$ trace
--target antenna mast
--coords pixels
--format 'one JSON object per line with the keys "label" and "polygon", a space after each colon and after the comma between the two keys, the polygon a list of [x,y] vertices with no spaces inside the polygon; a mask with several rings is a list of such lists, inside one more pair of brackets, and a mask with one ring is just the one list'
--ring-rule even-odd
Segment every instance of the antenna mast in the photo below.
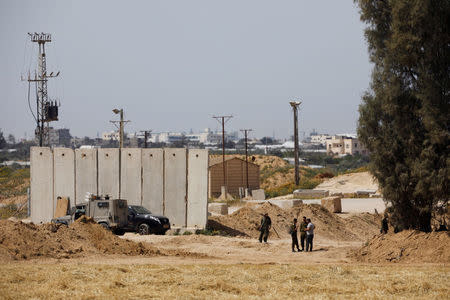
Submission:
{"label": "antenna mast", "polygon": [[[26,81],[30,84],[35,81],[36,85],[36,121],[37,125],[35,133],[39,138],[39,146],[43,146],[45,138],[47,140],[47,144],[49,144],[49,137],[48,133],[49,129],[49,122],[58,120],[58,107],[59,105],[56,100],[49,99],[47,89],[47,82],[49,78],[57,77],[60,73],[59,71],[55,74],[51,73],[47,75],[46,64],[45,42],[51,42],[51,34],[47,33],[28,33],[32,42],[38,43],[39,50],[38,55],[38,71],[31,75],[29,70],[27,78],[21,78],[22,81]],[[47,123],[47,129],[45,129],[45,123]]]}

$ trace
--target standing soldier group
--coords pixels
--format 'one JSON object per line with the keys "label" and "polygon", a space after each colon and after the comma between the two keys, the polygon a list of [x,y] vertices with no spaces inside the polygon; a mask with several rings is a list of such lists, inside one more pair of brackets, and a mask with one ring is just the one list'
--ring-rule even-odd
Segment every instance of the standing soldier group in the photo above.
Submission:
{"label": "standing soldier group", "polygon": [[[313,248],[313,242],[315,225],[310,221],[312,220],[303,216],[303,220],[298,226],[296,217],[293,222],[289,229],[289,233],[291,234],[292,242],[292,252],[295,252],[296,247],[298,252],[304,251],[307,252],[311,252]],[[265,213],[261,220],[259,242],[262,243],[263,239],[266,244],[267,240],[272,223],[268,213]],[[301,250],[298,242],[297,232],[300,231],[301,245]],[[305,239],[306,241],[306,251],[305,248]]]}

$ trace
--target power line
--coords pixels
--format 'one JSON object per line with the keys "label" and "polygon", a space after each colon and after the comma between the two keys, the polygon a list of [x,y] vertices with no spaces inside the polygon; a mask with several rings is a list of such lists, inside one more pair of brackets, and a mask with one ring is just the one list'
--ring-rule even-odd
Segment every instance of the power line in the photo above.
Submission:
{"label": "power line", "polygon": [[217,120],[222,126],[222,153],[223,167],[222,165],[223,173],[223,186],[225,187],[227,186],[226,177],[225,155],[225,124],[234,116],[230,115],[225,115],[223,116],[213,116],[213,118]]}

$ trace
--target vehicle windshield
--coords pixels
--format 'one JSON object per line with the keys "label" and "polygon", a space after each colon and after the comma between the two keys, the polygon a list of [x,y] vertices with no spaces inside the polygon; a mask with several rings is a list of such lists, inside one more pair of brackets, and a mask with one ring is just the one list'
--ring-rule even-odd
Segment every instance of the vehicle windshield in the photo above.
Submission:
{"label": "vehicle windshield", "polygon": [[147,209],[141,206],[130,206],[134,212],[135,211],[138,214],[151,214],[151,212]]}

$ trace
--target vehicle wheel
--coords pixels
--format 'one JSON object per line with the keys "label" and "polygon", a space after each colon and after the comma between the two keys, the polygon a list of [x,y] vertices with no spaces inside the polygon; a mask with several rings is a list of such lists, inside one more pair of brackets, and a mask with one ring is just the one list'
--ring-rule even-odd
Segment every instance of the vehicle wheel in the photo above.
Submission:
{"label": "vehicle wheel", "polygon": [[138,229],[138,233],[141,235],[148,235],[150,231],[149,225],[144,223],[143,223],[139,225]]}
{"label": "vehicle wheel", "polygon": [[109,226],[105,223],[99,223],[104,229],[109,230],[110,230]]}

